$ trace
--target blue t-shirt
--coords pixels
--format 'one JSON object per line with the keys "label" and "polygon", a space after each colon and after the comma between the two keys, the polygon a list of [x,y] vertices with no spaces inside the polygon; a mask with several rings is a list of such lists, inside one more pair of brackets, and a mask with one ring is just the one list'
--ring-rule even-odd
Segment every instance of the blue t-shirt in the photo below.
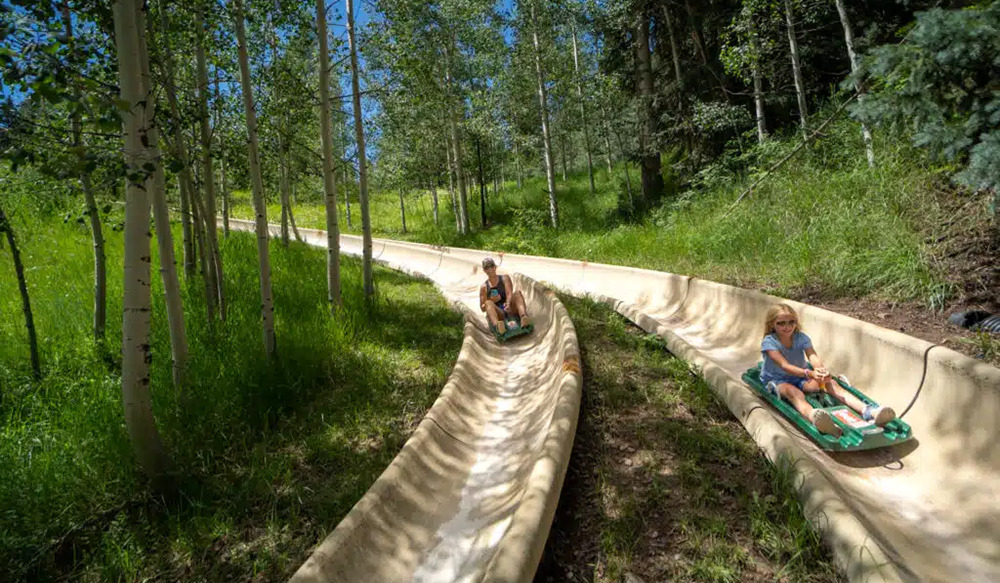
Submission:
{"label": "blue t-shirt", "polygon": [[778,350],[791,365],[802,368],[807,368],[808,363],[805,352],[812,347],[811,339],[805,334],[797,331],[792,335],[792,348],[786,348],[774,333],[768,335],[763,338],[761,348],[763,359],[763,365],[761,369],[761,380],[765,384],[771,381],[782,382],[797,381],[803,378],[789,374],[767,355],[767,350]]}

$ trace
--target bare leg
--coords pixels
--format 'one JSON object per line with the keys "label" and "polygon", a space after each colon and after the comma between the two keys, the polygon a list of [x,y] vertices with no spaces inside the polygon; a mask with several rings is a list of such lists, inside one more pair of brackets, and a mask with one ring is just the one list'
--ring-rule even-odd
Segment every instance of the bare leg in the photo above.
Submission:
{"label": "bare leg", "polygon": [[506,327],[502,317],[500,316],[501,312],[496,305],[492,302],[487,301],[486,306],[486,312],[488,320],[495,326],[498,332],[502,334],[506,332]]}
{"label": "bare leg", "polygon": [[527,312],[524,298],[520,290],[513,293],[511,304],[519,317],[522,326],[526,326],[531,323],[530,321],[530,317]]}
{"label": "bare leg", "polygon": [[842,387],[831,377],[825,380],[824,390],[849,407],[859,413],[864,413],[866,406],[863,402],[851,393]]}
{"label": "bare leg", "polygon": [[790,402],[801,415],[806,419],[810,419],[814,408],[808,403],[802,390],[789,383],[779,383],[778,385],[781,395]]}
{"label": "bare leg", "polygon": [[843,432],[825,410],[817,410],[809,404],[805,397],[805,392],[816,392],[820,390],[819,383],[813,379],[803,384],[802,390],[788,383],[782,383],[778,385],[780,393],[789,400],[800,414],[815,425],[817,429],[824,433],[838,436]]}

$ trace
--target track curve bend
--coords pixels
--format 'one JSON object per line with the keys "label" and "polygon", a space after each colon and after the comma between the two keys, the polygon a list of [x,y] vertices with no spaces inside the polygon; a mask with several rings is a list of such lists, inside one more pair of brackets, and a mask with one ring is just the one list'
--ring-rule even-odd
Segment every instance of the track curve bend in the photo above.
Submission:
{"label": "track curve bend", "polygon": [[[588,262],[377,240],[382,260],[445,281],[462,281],[483,256],[491,254],[505,273],[520,273],[577,295],[598,298],[647,331],[662,336],[671,351],[696,366],[772,461],[783,455],[794,460],[806,512],[821,528],[838,564],[851,581],[1000,582],[1000,411],[1000,370],[931,343],[815,307],[790,301],[831,371],[844,374],[877,401],[904,411],[916,439],[888,449],[832,455],[824,452],[751,391],[739,378],[758,358],[765,309],[782,298],[704,280],[662,272]],[[343,252],[360,254],[360,238],[342,235]],[[512,580],[455,578],[442,580]]]}
{"label": "track curve bend", "polygon": [[[443,390],[398,455],[331,534],[324,539],[290,580],[297,583],[493,582],[530,582],[540,560],[566,471],[575,435],[582,385],[577,338],[567,312],[553,293],[523,274],[512,274],[516,288],[522,291],[535,325],[535,331],[501,346],[496,343],[478,307],[479,286],[485,278],[478,259],[446,259],[440,249],[397,246],[393,241],[377,242],[380,264],[432,281],[465,317],[465,336],[457,362]],[[326,247],[326,232],[298,229],[308,244]],[[344,254],[361,255],[360,239],[344,237],[341,244]],[[253,230],[251,222],[230,220],[234,229]]]}

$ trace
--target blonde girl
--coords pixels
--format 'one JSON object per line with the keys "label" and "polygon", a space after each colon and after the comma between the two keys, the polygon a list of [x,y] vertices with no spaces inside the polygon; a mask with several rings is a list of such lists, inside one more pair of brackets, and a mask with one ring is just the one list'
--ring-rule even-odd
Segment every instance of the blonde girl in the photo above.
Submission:
{"label": "blonde girl", "polygon": [[789,401],[804,418],[808,419],[823,433],[838,436],[843,432],[826,410],[813,408],[806,399],[804,393],[824,391],[880,427],[895,418],[895,412],[889,407],[876,407],[868,406],[836,382],[814,349],[811,340],[802,330],[795,310],[787,304],[781,303],[773,306],[767,311],[763,329],[761,380],[768,391]]}

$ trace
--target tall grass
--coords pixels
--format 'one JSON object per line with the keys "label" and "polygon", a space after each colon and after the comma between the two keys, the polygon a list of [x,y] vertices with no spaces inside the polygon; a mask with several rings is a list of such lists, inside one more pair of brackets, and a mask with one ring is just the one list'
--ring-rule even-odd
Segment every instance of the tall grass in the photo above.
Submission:
{"label": "tall grass", "polygon": [[237,233],[222,242],[229,307],[228,322],[207,326],[200,278],[183,289],[191,354],[188,383],[180,393],[171,388],[169,337],[154,258],[152,394],[158,427],[173,458],[178,490],[165,499],[151,494],[134,461],[124,428],[120,389],[122,233],[108,229],[109,322],[107,344],[98,346],[91,340],[92,254],[87,227],[63,220],[64,204],[41,210],[27,201],[10,212],[22,246],[39,336],[44,375],[40,382],[31,381],[20,301],[7,252],[0,253],[0,580],[51,579],[109,580],[168,579],[285,580],[314,543],[337,523],[394,456],[416,422],[441,389],[461,343],[461,319],[429,285],[382,269],[376,272],[380,300],[371,306],[362,299],[360,263],[346,258],[342,272],[345,307],[333,318],[328,313],[323,251],[299,246],[272,246],[278,357],[272,364],[263,358],[254,237]]}
{"label": "tall grass", "polygon": [[[464,237],[457,234],[446,190],[440,190],[440,224],[433,224],[428,193],[416,191],[408,197],[407,235],[402,233],[396,191],[372,194],[372,224],[377,235],[425,242],[582,259],[671,271],[792,296],[806,292],[838,296],[872,295],[888,299],[925,301],[939,306],[951,291],[928,257],[920,229],[941,219],[933,193],[938,180],[935,168],[898,136],[876,133],[877,167],[868,168],[858,126],[847,119],[829,125],[824,137],[775,172],[727,215],[734,200],[764,171],[798,144],[798,136],[776,137],[764,145],[729,153],[690,178],[685,191],[677,192],[678,177],[672,171],[684,164],[664,159],[668,194],[667,202],[637,223],[619,211],[627,198],[622,163],[610,177],[604,169],[597,174],[597,193],[591,196],[586,172],[577,172],[564,182],[557,181],[561,225],[559,231],[549,228],[544,176],[529,177],[519,191],[511,181],[488,203],[492,228],[479,228],[478,193],[469,196],[474,233]],[[325,223],[318,190],[307,183],[297,212],[300,224],[322,229]],[[246,217],[252,216],[245,202],[235,212]],[[633,187],[638,188],[638,169],[631,167]],[[271,207],[270,217],[280,216],[278,207]],[[353,229],[344,230],[358,232],[357,207]],[[341,226],[347,227],[341,203]]]}

